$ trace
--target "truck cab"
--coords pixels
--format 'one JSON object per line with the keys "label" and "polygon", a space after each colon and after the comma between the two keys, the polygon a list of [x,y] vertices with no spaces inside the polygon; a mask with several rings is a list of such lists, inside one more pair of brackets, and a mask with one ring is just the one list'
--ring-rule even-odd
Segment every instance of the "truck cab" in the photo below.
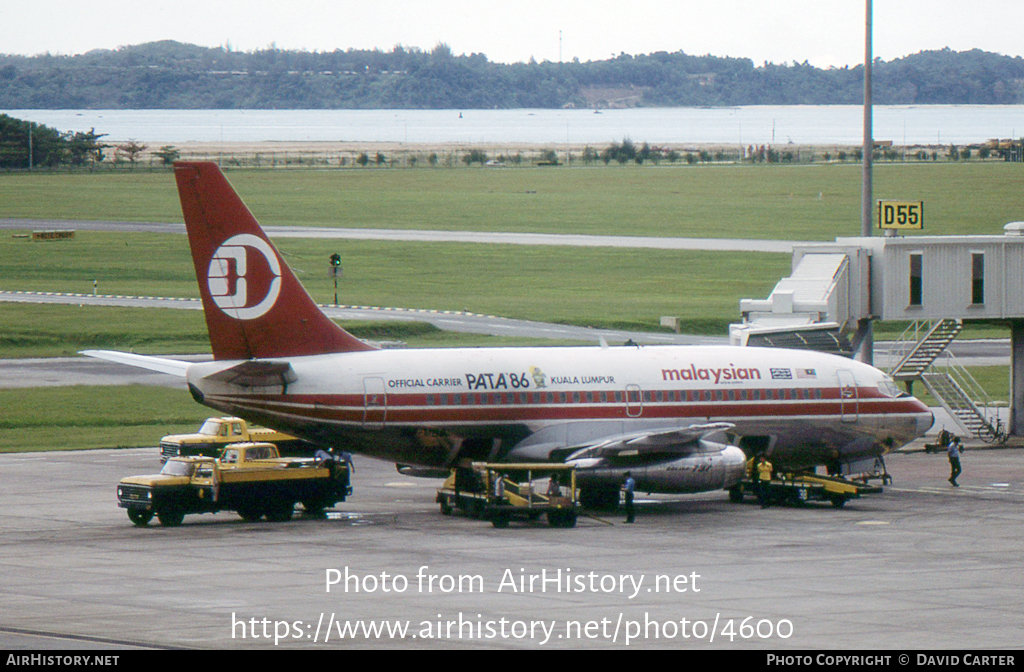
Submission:
{"label": "truck cab", "polygon": [[268,442],[277,447],[278,453],[293,456],[312,456],[318,447],[288,434],[270,429],[250,426],[245,419],[235,417],[212,417],[207,419],[196,433],[167,435],[160,439],[161,462],[173,457],[188,456],[198,456],[217,457],[225,446],[241,442]]}

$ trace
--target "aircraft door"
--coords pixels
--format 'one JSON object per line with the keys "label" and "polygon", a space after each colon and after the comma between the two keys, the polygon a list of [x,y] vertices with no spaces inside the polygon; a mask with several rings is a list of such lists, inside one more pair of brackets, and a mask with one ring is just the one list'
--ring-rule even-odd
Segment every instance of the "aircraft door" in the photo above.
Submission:
{"label": "aircraft door", "polygon": [[643,410],[642,393],[639,385],[634,384],[630,384],[626,386],[625,396],[626,394],[626,413],[628,417],[634,418],[641,417]]}
{"label": "aircraft door", "polygon": [[363,427],[369,429],[378,429],[383,428],[386,420],[387,398],[384,379],[375,377],[366,377],[364,381],[364,404]]}
{"label": "aircraft door", "polygon": [[853,372],[849,370],[842,370],[837,370],[840,398],[840,412],[842,422],[857,422],[859,415],[859,401],[857,385]]}

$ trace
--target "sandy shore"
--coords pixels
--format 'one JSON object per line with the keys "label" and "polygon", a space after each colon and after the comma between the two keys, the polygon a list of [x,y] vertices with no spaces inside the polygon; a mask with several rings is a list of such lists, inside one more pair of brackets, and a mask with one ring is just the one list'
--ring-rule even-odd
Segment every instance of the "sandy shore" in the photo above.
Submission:
{"label": "sandy shore", "polygon": [[[144,163],[157,163],[161,160],[155,153],[166,147],[174,147],[182,160],[215,160],[243,166],[298,165],[342,166],[355,164],[364,153],[372,164],[379,152],[390,165],[427,165],[432,161],[440,165],[458,165],[465,155],[474,150],[485,153],[489,159],[498,159],[511,163],[531,164],[544,158],[543,153],[553,150],[563,164],[571,154],[572,162],[580,161],[588,145],[580,143],[457,143],[341,142],[266,142],[195,142],[173,143],[148,142],[140,160]],[[678,153],[680,162],[685,162],[687,153],[698,157],[704,151],[715,160],[735,161],[752,148],[735,144],[707,143],[680,143],[657,146],[664,152],[672,150]],[[857,147],[837,145],[801,145],[787,144],[771,147],[781,153],[791,152],[796,162],[817,161],[838,158],[842,151],[852,160]],[[592,150],[600,154],[611,142],[589,145]],[[107,155],[112,157],[118,150],[112,148]]]}

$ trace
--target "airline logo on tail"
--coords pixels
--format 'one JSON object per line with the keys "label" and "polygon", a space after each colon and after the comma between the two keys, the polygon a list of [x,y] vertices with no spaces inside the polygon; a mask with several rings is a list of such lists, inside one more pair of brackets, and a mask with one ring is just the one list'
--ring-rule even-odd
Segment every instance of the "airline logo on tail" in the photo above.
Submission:
{"label": "airline logo on tail", "polygon": [[274,306],[281,289],[281,267],[278,257],[266,241],[252,234],[238,234],[224,241],[216,251],[211,259],[207,275],[207,283],[213,302],[228,316],[238,320],[252,320],[265,314]]}

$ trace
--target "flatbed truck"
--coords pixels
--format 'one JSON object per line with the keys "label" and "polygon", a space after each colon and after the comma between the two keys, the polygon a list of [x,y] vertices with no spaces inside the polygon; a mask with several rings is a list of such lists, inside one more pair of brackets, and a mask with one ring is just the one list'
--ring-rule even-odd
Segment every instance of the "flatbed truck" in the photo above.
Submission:
{"label": "flatbed truck", "polygon": [[265,516],[268,521],[283,522],[291,519],[296,503],[300,501],[308,514],[322,514],[323,510],[345,500],[351,492],[349,464],[335,459],[310,459],[280,458],[276,446],[268,443],[243,443],[225,446],[220,459],[209,457],[174,457],[167,460],[160,473],[123,478],[117,487],[118,506],[126,509],[129,519],[137,526],[146,526],[155,515],[163,526],[179,526],[186,514],[213,513],[224,510],[235,511],[246,521],[255,521]]}
{"label": "flatbed truck", "polygon": [[[507,528],[511,520],[526,520],[535,521],[545,515],[551,527],[570,528],[576,525],[579,509],[578,491],[576,485],[575,466],[562,464],[534,463],[507,464],[503,463],[470,462],[454,468],[438,492],[436,499],[442,514],[450,515],[457,509],[472,517],[489,519],[496,528]],[[537,481],[548,482],[542,493],[537,487]]]}
{"label": "flatbed truck", "polygon": [[[863,495],[881,493],[881,487],[853,481],[836,476],[821,475],[811,472],[775,472],[767,485],[768,504],[803,504],[814,501],[829,502],[833,507],[842,508],[848,500],[858,498]],[[749,475],[746,479],[729,489],[730,500],[736,503],[742,502],[747,495],[759,497],[759,482]]]}

